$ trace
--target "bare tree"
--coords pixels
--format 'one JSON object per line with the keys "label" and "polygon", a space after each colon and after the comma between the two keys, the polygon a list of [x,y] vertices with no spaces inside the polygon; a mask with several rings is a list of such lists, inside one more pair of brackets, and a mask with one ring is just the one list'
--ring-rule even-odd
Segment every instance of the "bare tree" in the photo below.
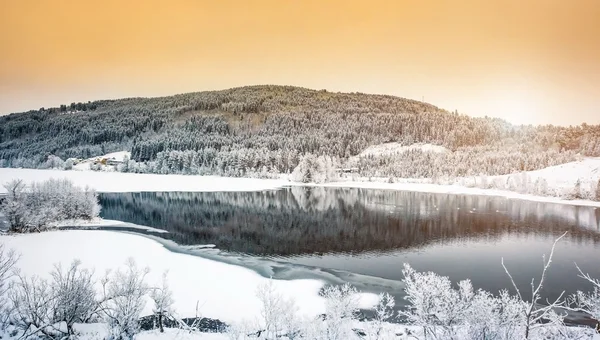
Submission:
{"label": "bare tree", "polygon": [[341,286],[329,286],[324,289],[323,295],[326,300],[326,321],[326,328],[325,330],[326,338],[330,340],[347,339],[353,335],[352,324],[356,319],[358,310],[357,289],[347,283]]}
{"label": "bare tree", "polygon": [[[539,283],[535,285],[535,279],[532,279],[531,284],[531,297],[530,301],[522,306],[521,311],[525,319],[524,338],[529,338],[531,330],[540,326],[540,322],[545,319],[549,319],[550,312],[559,307],[563,307],[565,303],[563,299],[564,291],[552,302],[547,301],[547,305],[540,307],[541,294],[541,290],[544,284],[547,272],[551,264],[556,245],[567,233],[566,231],[554,241],[550,254],[547,260],[545,255],[542,256],[544,265],[543,268]],[[502,258],[501,263],[511,282],[516,291],[519,298],[524,301],[523,296],[510,273],[506,267]]]}
{"label": "bare tree", "polygon": [[590,274],[586,273],[584,274],[582,270],[576,265],[579,272],[579,277],[582,278],[592,284],[593,290],[587,293],[580,291],[573,295],[570,300],[574,303],[576,307],[575,310],[583,312],[588,314],[597,321],[596,328],[600,331],[600,280],[593,278]]}
{"label": "bare tree", "polygon": [[163,319],[171,314],[174,302],[172,295],[172,292],[169,288],[167,277],[167,272],[164,272],[162,279],[162,283],[160,287],[150,289],[150,296],[154,303],[154,307],[153,311],[157,318],[160,331],[162,333],[164,332],[163,323]]}
{"label": "bare tree", "polygon": [[13,277],[14,273],[13,271],[17,262],[18,262],[19,257],[13,249],[8,250],[4,244],[0,244],[0,329],[4,328],[7,325],[10,312],[9,302],[6,296],[9,286],[9,280]]}
{"label": "bare tree", "polygon": [[100,301],[99,312],[110,326],[110,338],[119,340],[124,339],[132,339],[139,330],[139,325],[138,321],[145,304],[144,298],[148,291],[148,287],[144,281],[149,271],[149,268],[139,269],[132,258],[127,261],[125,271],[117,270],[111,276],[109,272],[101,281],[102,287],[102,296]]}
{"label": "bare tree", "polygon": [[13,180],[4,184],[4,188],[7,190],[8,194],[4,201],[0,206],[0,210],[6,217],[8,221],[10,230],[13,231],[19,231],[25,227],[25,207],[23,197],[25,194],[25,183],[21,180]]}
{"label": "bare tree", "polygon": [[296,317],[297,309],[295,301],[286,298],[280,293],[275,288],[274,282],[271,278],[269,281],[259,286],[256,293],[261,302],[260,320],[258,322],[260,337],[266,339],[276,339],[285,336],[289,339],[294,339],[300,335],[299,323]]}
{"label": "bare tree", "polygon": [[9,297],[13,311],[13,315],[12,319],[15,326],[23,331],[23,338],[27,338],[36,334],[41,333],[51,338],[61,331],[57,327],[56,329],[53,315],[54,297],[53,297],[50,286],[47,281],[36,276],[28,278],[20,273],[16,275],[17,279],[12,283],[8,292]]}
{"label": "bare tree", "polygon": [[87,320],[95,310],[96,306],[96,292],[94,288],[93,272],[89,270],[80,268],[81,262],[75,259],[67,271],[64,271],[61,265],[55,265],[51,275],[52,279],[51,286],[51,291],[54,296],[54,309],[53,314],[56,322],[66,322],[67,330],[68,335],[74,335],[73,324],[76,322],[83,322]]}
{"label": "bare tree", "polygon": [[381,293],[378,297],[378,302],[374,310],[374,318],[371,324],[371,328],[367,334],[370,339],[385,339],[388,334],[384,334],[384,323],[389,321],[394,315],[395,300],[394,297],[387,293]]}

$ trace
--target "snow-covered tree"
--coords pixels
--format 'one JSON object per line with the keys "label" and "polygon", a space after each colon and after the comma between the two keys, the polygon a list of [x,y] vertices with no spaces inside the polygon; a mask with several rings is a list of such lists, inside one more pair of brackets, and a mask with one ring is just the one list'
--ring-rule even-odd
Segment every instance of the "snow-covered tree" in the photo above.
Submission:
{"label": "snow-covered tree", "polygon": [[597,328],[600,329],[600,280],[594,278],[589,274],[584,272],[577,266],[579,273],[579,277],[582,278],[592,285],[592,292],[585,292],[579,291],[571,297],[571,300],[574,304],[577,310],[582,311],[588,314],[597,321]]}
{"label": "snow-covered tree", "polygon": [[69,158],[64,162],[63,169],[66,170],[72,170],[74,165],[74,160],[73,158]]}
{"label": "snow-covered tree", "polygon": [[446,338],[453,339],[457,336],[457,326],[461,325],[467,313],[475,296],[472,285],[469,280],[460,281],[458,289],[454,289],[448,277],[443,277],[431,272],[423,273],[417,272],[409,265],[405,263],[403,271],[406,299],[409,303],[408,308],[400,313],[405,318],[409,324],[422,327],[426,339],[429,335],[434,337],[441,332]]}
{"label": "snow-covered tree", "polygon": [[128,259],[125,270],[118,269],[111,276],[109,272],[101,281],[102,289],[99,312],[110,327],[110,339],[119,340],[133,339],[135,335],[139,332],[139,321],[140,315],[145,305],[145,298],[148,292],[148,287],[145,282],[145,278],[149,271],[147,268],[143,269],[138,268],[133,259]]}
{"label": "snow-covered tree", "polygon": [[325,287],[322,295],[326,299],[325,304],[326,309],[325,314],[325,339],[332,340],[336,340],[349,339],[354,334],[352,328],[353,323],[357,318],[358,308],[357,289],[347,283],[340,286],[334,286],[332,285]]}
{"label": "snow-covered tree", "polygon": [[335,166],[331,157],[321,156],[317,157],[311,154],[306,154],[301,158],[299,163],[292,173],[292,178],[294,181],[306,183],[322,183],[333,180],[335,177]]}
{"label": "snow-covered tree", "polygon": [[53,313],[54,299],[49,283],[45,280],[37,276],[33,276],[29,278],[21,274],[17,274],[16,280],[12,283],[8,293],[11,305],[11,320],[16,327],[22,330],[24,334],[23,338],[27,338],[36,334],[41,333],[51,338],[60,333],[58,328],[56,327]]}
{"label": "snow-covered tree", "polygon": [[54,266],[53,270],[50,274],[52,278],[50,285],[51,293],[54,297],[53,317],[55,322],[64,322],[67,327],[67,334],[74,335],[73,324],[77,322],[85,322],[96,311],[96,292],[94,287],[93,272],[81,267],[81,262],[78,260],[74,260],[68,270],[65,271],[60,264]]}
{"label": "snow-covered tree", "polygon": [[156,317],[157,317],[159,329],[161,333],[164,332],[163,323],[164,318],[168,317],[172,314],[174,301],[171,291],[168,284],[167,272],[164,272],[162,278],[161,286],[153,288],[150,288],[150,297],[154,304],[153,311]]}
{"label": "snow-covered tree", "polygon": [[26,216],[27,212],[25,199],[26,197],[25,190],[26,186],[22,180],[13,180],[3,185],[7,191],[7,196],[0,206],[0,210],[7,218],[9,226],[12,230],[19,230],[25,227],[26,223]]}
{"label": "snow-covered tree", "polygon": [[261,303],[260,318],[256,320],[256,324],[253,331],[260,339],[270,339],[274,340],[284,337],[291,340],[302,337],[301,322],[297,317],[298,309],[293,299],[287,299],[280,293],[275,288],[274,282],[271,278],[269,281],[259,286],[256,293]]}
{"label": "snow-covered tree", "polygon": [[7,248],[4,244],[0,244],[0,330],[3,330],[8,323],[8,319],[10,315],[10,309],[9,302],[6,295],[8,290],[10,281],[13,276],[16,263],[18,262],[19,257],[15,251]]}
{"label": "snow-covered tree", "polygon": [[54,169],[63,169],[64,167],[64,162],[60,157],[52,155],[49,155],[47,160],[44,166],[45,168]]}
{"label": "snow-covered tree", "polygon": [[[541,327],[541,320],[547,320],[550,312],[559,307],[564,307],[564,302],[563,298],[564,291],[560,294],[558,298],[544,306],[540,306],[541,292],[547,273],[552,261],[556,245],[566,234],[566,232],[557,238],[554,242],[547,260],[545,255],[542,256],[544,265],[539,283],[536,286],[533,279],[531,282],[531,296],[527,302],[521,306],[521,312],[525,320],[523,338],[528,339],[532,330]],[[521,301],[525,301],[524,297],[515,282],[512,276],[504,264],[504,260],[502,259],[501,263],[513,286],[517,293],[517,295]]]}
{"label": "snow-covered tree", "polygon": [[395,301],[394,297],[387,293],[380,293],[378,296],[378,302],[374,310],[374,318],[369,324],[367,335],[368,339],[378,340],[381,339],[386,339],[391,337],[391,334],[390,334],[384,330],[384,324],[392,320],[395,312],[394,309],[395,305]]}
{"label": "snow-covered tree", "polygon": [[68,219],[90,219],[96,217],[100,210],[96,192],[87,188],[81,189],[73,185],[72,181],[51,179],[46,181],[32,184],[27,186],[20,180],[11,181],[5,185],[8,195],[0,206],[0,210],[7,218],[10,230],[14,232],[27,232],[44,230],[52,222]]}

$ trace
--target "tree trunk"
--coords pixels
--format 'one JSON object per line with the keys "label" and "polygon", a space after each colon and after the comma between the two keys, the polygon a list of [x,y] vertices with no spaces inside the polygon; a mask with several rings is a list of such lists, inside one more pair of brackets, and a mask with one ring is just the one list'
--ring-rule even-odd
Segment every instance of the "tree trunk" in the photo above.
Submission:
{"label": "tree trunk", "polygon": [[161,333],[164,333],[163,322],[162,323],[163,316],[162,312],[160,313],[158,313],[158,318],[159,328]]}

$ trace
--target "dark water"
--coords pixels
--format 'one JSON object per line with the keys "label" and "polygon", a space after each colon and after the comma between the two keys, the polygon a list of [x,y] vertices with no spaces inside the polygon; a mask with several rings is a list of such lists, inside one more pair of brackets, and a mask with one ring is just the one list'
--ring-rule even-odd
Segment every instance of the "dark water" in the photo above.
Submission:
{"label": "dark water", "polygon": [[532,277],[539,277],[542,269],[542,254],[548,254],[555,238],[568,231],[567,236],[558,244],[544,291],[545,296],[551,298],[566,289],[567,293],[591,289],[577,274],[574,261],[584,270],[600,279],[600,209],[480,196],[451,195],[365,189],[293,187],[274,191],[201,193],[129,193],[101,194],[102,217],[168,230],[168,234],[159,235],[185,245],[212,244],[227,252],[248,254],[299,264],[337,270],[400,281],[403,263],[409,263],[419,271],[434,271],[455,281],[471,278],[475,287],[495,292],[510,288],[510,282],[501,265],[502,257],[521,289],[527,291]]}

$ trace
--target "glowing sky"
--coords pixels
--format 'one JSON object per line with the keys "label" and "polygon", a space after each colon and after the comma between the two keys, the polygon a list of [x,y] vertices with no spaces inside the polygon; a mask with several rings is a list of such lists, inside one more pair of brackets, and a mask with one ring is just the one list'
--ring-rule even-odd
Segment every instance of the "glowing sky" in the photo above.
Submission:
{"label": "glowing sky", "polygon": [[0,0],[0,114],[80,101],[137,96],[155,96],[256,84],[282,84],[337,91],[391,94],[426,101],[443,108],[473,115],[497,116],[519,123],[550,123],[559,124],[600,123],[600,0],[391,0],[387,1],[313,0],[213,0],[156,0]]}

